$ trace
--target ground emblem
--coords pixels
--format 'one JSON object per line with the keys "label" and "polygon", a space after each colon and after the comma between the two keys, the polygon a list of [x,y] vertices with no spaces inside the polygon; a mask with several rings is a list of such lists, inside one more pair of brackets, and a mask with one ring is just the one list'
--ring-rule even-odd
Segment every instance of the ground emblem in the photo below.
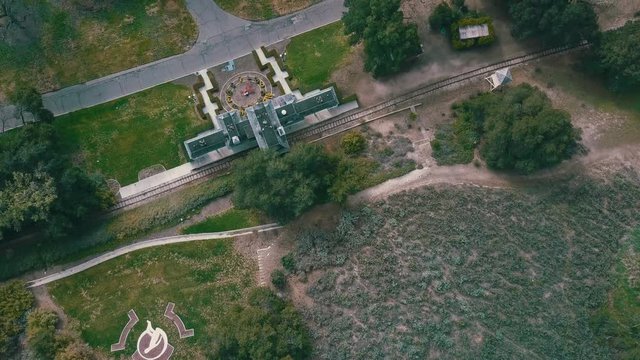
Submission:
{"label": "ground emblem", "polygon": [[[166,360],[170,359],[174,351],[174,347],[169,342],[168,337],[165,331],[158,327],[153,327],[151,321],[147,320],[147,327],[137,340],[136,350],[132,357],[133,360]],[[186,328],[181,318],[174,312],[175,303],[168,303],[164,313],[165,317],[172,321],[178,332],[181,339],[193,336],[195,330]],[[118,343],[111,345],[111,351],[114,352],[124,350],[126,346],[127,339],[134,326],[138,323],[139,319],[135,312],[132,308],[128,313],[129,320],[122,330]]]}

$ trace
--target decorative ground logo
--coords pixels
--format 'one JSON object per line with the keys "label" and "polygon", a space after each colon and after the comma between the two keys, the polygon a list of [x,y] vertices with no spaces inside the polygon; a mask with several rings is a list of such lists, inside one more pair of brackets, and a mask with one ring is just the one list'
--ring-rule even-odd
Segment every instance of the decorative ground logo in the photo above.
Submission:
{"label": "decorative ground logo", "polygon": [[[157,327],[153,327],[151,322],[147,320],[147,327],[137,340],[136,352],[132,356],[132,360],[167,360],[171,358],[174,348],[169,342],[166,332],[162,329]],[[193,336],[195,330],[186,328],[182,320],[174,311],[175,303],[169,303],[165,310],[164,316],[172,321],[178,332],[181,339]],[[134,326],[138,323],[139,318],[133,309],[128,312],[129,321],[122,330],[118,343],[111,345],[111,352],[121,351],[125,349],[128,336]]]}

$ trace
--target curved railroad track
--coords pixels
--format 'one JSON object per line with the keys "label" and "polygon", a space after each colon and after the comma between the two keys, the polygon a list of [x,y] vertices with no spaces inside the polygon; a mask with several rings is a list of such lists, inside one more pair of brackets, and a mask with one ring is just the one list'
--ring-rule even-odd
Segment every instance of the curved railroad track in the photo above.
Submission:
{"label": "curved railroad track", "polygon": [[[425,85],[389,100],[384,101],[366,108],[353,110],[326,121],[309,127],[288,135],[288,140],[294,143],[317,136],[326,136],[338,133],[344,126],[366,121],[368,117],[378,117],[392,112],[403,106],[407,106],[407,102],[426,95],[431,94],[476,78],[506,67],[510,67],[531,61],[588,47],[590,43],[584,42],[577,45],[565,46],[541,50],[494,63],[445,79]],[[179,188],[183,185],[195,182],[207,178],[221,175],[230,169],[231,162],[243,154],[237,154],[233,156],[195,170],[189,174],[181,177],[171,182],[156,186],[134,196],[119,200],[117,204],[108,211],[111,212],[124,209]]]}

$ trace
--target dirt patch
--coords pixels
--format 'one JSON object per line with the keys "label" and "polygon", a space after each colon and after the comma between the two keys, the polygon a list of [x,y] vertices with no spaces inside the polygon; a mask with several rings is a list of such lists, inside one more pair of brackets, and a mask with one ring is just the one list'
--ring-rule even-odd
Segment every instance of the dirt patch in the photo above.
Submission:
{"label": "dirt patch", "polygon": [[628,20],[632,19],[637,12],[640,11],[640,3],[636,0],[592,0],[588,2],[593,4],[598,16],[598,21],[602,29],[606,30],[616,28],[624,25]]}
{"label": "dirt patch", "polygon": [[64,328],[68,323],[68,319],[62,308],[54,302],[50,295],[46,286],[40,286],[32,289],[36,302],[36,306],[39,308],[51,310],[51,311],[55,312],[60,320],[58,324],[58,329]]}

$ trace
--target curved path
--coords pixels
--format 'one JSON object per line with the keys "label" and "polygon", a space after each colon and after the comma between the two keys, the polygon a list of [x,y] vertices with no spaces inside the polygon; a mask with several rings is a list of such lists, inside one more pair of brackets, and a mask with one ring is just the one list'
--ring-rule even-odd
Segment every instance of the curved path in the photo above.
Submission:
{"label": "curved path", "polygon": [[198,26],[199,36],[193,47],[185,53],[157,61],[84,83],[76,85],[42,95],[44,106],[57,116],[110,101],[159,85],[248,54],[254,49],[264,45],[268,45],[331,23],[340,19],[344,10],[343,0],[326,0],[293,14],[266,21],[254,22],[241,19],[225,12],[215,4],[214,0],[186,0],[187,6]]}
{"label": "curved path", "polygon": [[58,272],[32,281],[26,282],[29,288],[37,287],[78,273],[110,260],[128,253],[143,249],[157,246],[187,242],[235,237],[243,236],[275,230],[281,228],[279,224],[273,223],[254,227],[222,232],[175,236],[155,239],[134,243],[103,254],[80,264]]}

